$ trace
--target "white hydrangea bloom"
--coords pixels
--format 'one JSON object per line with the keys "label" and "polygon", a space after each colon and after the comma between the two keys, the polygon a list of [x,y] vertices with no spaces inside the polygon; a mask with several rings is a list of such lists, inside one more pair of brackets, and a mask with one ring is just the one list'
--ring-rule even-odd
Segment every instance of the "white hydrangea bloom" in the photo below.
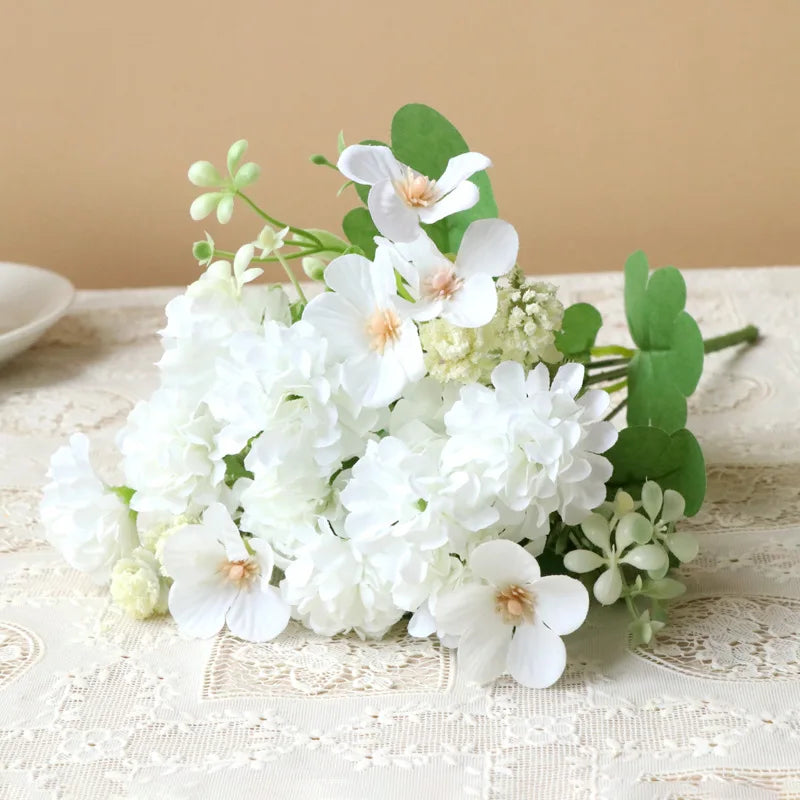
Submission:
{"label": "white hydrangea bloom", "polygon": [[609,461],[600,455],[615,442],[617,434],[613,424],[602,420],[609,403],[608,394],[600,390],[591,390],[578,397],[583,378],[583,366],[570,363],[560,368],[551,385],[547,368],[541,363],[526,376],[522,366],[515,362],[504,362],[492,372],[493,388],[470,384],[462,389],[460,398],[446,416],[447,430],[451,437],[443,454],[444,467],[468,464],[479,474],[484,487],[490,486],[499,499],[498,509],[504,506],[516,515],[524,514],[523,527],[529,537],[545,536],[549,529],[549,515],[556,510],[568,525],[580,524],[605,498],[605,483],[610,477],[612,469]]}
{"label": "white hydrangea bloom", "polygon": [[300,322],[288,328],[268,321],[261,332],[236,334],[232,339],[228,354],[217,362],[217,379],[204,399],[221,426],[216,439],[219,456],[239,453],[252,438],[260,434],[280,451],[283,442],[290,443],[299,451],[311,453],[322,474],[329,474],[342,457],[342,432],[338,422],[337,406],[333,401],[333,389],[326,367],[326,343],[309,324]]}
{"label": "white hydrangea bloom", "polygon": [[195,514],[211,503],[219,499],[224,490],[225,465],[221,458],[214,457],[214,440],[218,425],[204,404],[197,406],[190,395],[176,388],[162,387],[147,400],[139,403],[130,414],[125,427],[118,436],[117,444],[122,455],[126,482],[136,493],[130,504],[138,512],[162,512],[166,515]]}
{"label": "white hydrangea bloom", "polygon": [[253,474],[253,478],[241,478],[236,483],[234,491],[243,510],[240,521],[241,528],[270,543],[275,553],[276,563],[281,567],[309,542],[318,515],[323,512],[330,501],[332,492],[328,477],[321,474],[315,461],[309,454],[295,450],[288,443],[285,450],[278,450],[267,438],[259,437],[253,444],[245,460],[245,467]]}
{"label": "white hydrangea bloom", "polygon": [[281,586],[283,596],[292,607],[292,615],[316,633],[327,635],[353,631],[362,638],[379,638],[402,617],[403,611],[393,601],[391,592],[394,569],[387,556],[380,558],[370,557],[361,552],[353,543],[334,534],[330,527],[324,527],[309,546],[305,547],[287,568]]}
{"label": "white hydrangea bloom", "polygon": [[44,488],[40,511],[48,540],[74,569],[88,573],[96,583],[106,583],[110,578],[112,567],[119,559],[127,556],[139,543],[135,524],[129,508],[117,493],[107,487],[95,474],[89,458],[89,440],[82,434],[73,434],[67,446],[60,448],[53,454],[47,474],[50,481]]}
{"label": "white hydrangea bloom", "polygon": [[231,337],[238,332],[258,332],[264,320],[273,320],[287,326],[291,321],[288,297],[280,286],[240,287],[227,262],[214,262],[200,279],[188,287],[185,293],[173,299],[166,307],[167,325],[161,332],[165,351],[159,363],[163,382],[194,392],[199,399],[214,381],[216,359],[228,353]]}

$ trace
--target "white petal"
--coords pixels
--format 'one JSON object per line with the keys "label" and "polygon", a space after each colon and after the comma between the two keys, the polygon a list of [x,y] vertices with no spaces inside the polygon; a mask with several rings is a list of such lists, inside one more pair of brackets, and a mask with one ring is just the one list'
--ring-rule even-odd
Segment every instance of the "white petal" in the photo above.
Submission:
{"label": "white petal", "polygon": [[254,552],[254,557],[260,566],[262,580],[269,582],[271,578],[274,567],[274,554],[272,548],[268,542],[256,537],[252,537],[249,542],[250,546]]}
{"label": "white petal", "polygon": [[338,257],[331,261],[324,273],[325,281],[329,288],[355,302],[361,298],[368,297],[369,301],[362,304],[364,308],[372,307],[371,296],[371,282],[370,278],[371,262],[363,256],[355,254],[346,254]]}
{"label": "white petal", "polygon": [[605,561],[600,555],[591,551],[583,549],[579,549],[568,552],[564,557],[564,567],[570,571],[581,574],[598,569],[604,565]]}
{"label": "white petal", "polygon": [[374,185],[368,194],[368,207],[375,225],[382,235],[395,242],[409,242],[415,239],[420,232],[419,218],[416,212],[407,206],[397,193],[391,181],[386,180]]}
{"label": "white petal", "polygon": [[486,683],[495,679],[505,671],[512,631],[512,627],[494,619],[493,624],[481,626],[473,625],[460,638],[458,644],[458,669],[466,679],[480,683]]}
{"label": "white petal", "polygon": [[555,391],[559,390],[564,391],[573,397],[579,392],[582,386],[584,375],[584,369],[583,365],[576,363],[568,363],[559,368],[552,382],[552,390]]}
{"label": "white petal", "polygon": [[618,600],[622,591],[622,581],[620,572],[618,568],[614,567],[608,569],[600,575],[594,584],[593,589],[594,596],[601,604],[606,605],[612,604]]}
{"label": "white petal", "polygon": [[276,587],[265,585],[255,585],[248,590],[240,590],[227,613],[226,620],[231,633],[247,641],[261,642],[273,639],[285,629],[290,615],[290,608]]}
{"label": "white petal", "polygon": [[685,508],[685,501],[682,495],[678,492],[668,488],[664,493],[663,500],[663,507],[661,513],[661,520],[665,522],[677,522],[684,516]]}
{"label": "white petal", "polygon": [[465,276],[483,274],[496,277],[505,274],[513,268],[517,259],[519,244],[518,234],[511,224],[499,219],[481,219],[471,223],[465,232],[456,259],[456,267],[459,273]]}
{"label": "white petal", "polygon": [[505,393],[511,397],[521,399],[525,397],[525,382],[526,380],[523,367],[519,362],[513,361],[504,361],[494,368],[491,374],[491,380],[495,389]]}
{"label": "white petal", "polygon": [[589,389],[576,400],[577,404],[585,409],[584,420],[600,419],[610,405],[610,397],[608,393],[603,390],[597,389]]}
{"label": "white petal", "polygon": [[442,317],[458,327],[467,328],[481,327],[492,320],[497,310],[497,295],[493,279],[490,275],[476,274],[466,279],[461,287],[449,301],[445,301],[443,306]]}
{"label": "white petal", "polygon": [[385,247],[376,251],[375,259],[369,270],[373,288],[373,294],[377,302],[381,306],[397,295],[397,286],[393,260],[389,251]]}
{"label": "white petal", "polygon": [[471,625],[491,625],[495,620],[494,601],[494,591],[491,587],[481,584],[468,584],[450,592],[443,594],[438,597],[434,614],[439,633],[461,636]]}
{"label": "white petal", "polygon": [[240,247],[236,252],[233,263],[234,276],[241,277],[244,273],[255,255],[255,247],[251,242]]}
{"label": "white petal", "polygon": [[162,559],[165,572],[169,577],[182,582],[200,582],[210,579],[216,575],[220,564],[226,557],[225,550],[213,533],[203,525],[188,525],[169,537],[164,545]]}
{"label": "white petal", "polygon": [[646,481],[643,486],[641,494],[642,506],[651,520],[655,521],[662,506],[663,500],[663,494],[660,486],[655,481]]}
{"label": "white petal", "polygon": [[459,185],[452,191],[430,206],[419,210],[419,218],[428,225],[451,215],[472,207],[479,201],[479,190],[471,181],[465,181]]}
{"label": "white petal", "polygon": [[[584,449],[596,453],[602,453],[609,449],[616,441],[618,437],[618,432],[613,423],[602,421],[593,423],[588,428],[582,443]],[[607,392],[600,392],[608,397]]]}
{"label": "white petal", "polygon": [[610,531],[608,521],[600,514],[593,512],[581,523],[582,531],[590,541],[594,545],[604,552],[608,552],[610,548]]}
{"label": "white petal", "polygon": [[[406,371],[398,353],[397,346],[387,347],[382,356],[378,354],[377,359],[366,359],[358,363],[362,370],[359,377],[362,391],[356,390],[355,396],[363,392],[363,405],[369,408],[378,408],[386,406],[399,398],[407,382]],[[366,366],[370,364],[368,373]]]}
{"label": "white petal", "polygon": [[668,562],[668,557],[666,552],[659,544],[648,544],[635,547],[620,559],[621,563],[629,564],[643,570],[661,570]]}
{"label": "white petal", "polygon": [[424,361],[424,356],[417,329],[413,323],[409,321],[402,326],[399,341],[392,347],[394,351],[406,377],[409,382],[415,382],[421,379],[426,373]]}
{"label": "white petal", "polygon": [[508,651],[507,667],[509,672],[519,684],[530,688],[546,688],[555,683],[561,676],[566,665],[566,649],[560,637],[540,622],[532,625],[523,625],[516,629]]}
{"label": "white petal", "polygon": [[622,516],[617,525],[614,535],[617,552],[620,553],[633,543],[640,544],[645,544],[652,538],[653,530],[653,526],[651,522],[642,515],[636,512],[630,512]]}
{"label": "white petal", "polygon": [[220,631],[224,624],[226,613],[237,593],[237,588],[221,576],[213,580],[194,583],[186,581],[176,581],[169,590],[168,604],[170,612],[182,633],[199,638],[208,638]]}
{"label": "white petal", "polygon": [[697,555],[699,551],[699,544],[696,538],[691,534],[687,532],[678,532],[668,537],[666,543],[671,552],[682,562],[688,562],[693,560]]}
{"label": "white petal", "polygon": [[434,617],[429,608],[427,600],[412,615],[407,626],[409,635],[418,638],[425,638],[436,632],[436,622]]}
{"label": "white petal", "polygon": [[565,575],[553,575],[540,578],[534,586],[536,613],[548,627],[558,634],[565,635],[577,630],[585,620],[589,606],[589,596],[587,590],[580,581]]}
{"label": "white petal", "polygon": [[343,175],[354,182],[362,184],[373,185],[387,179],[396,180],[402,177],[405,167],[396,160],[388,147],[367,145],[351,145],[342,152],[336,166]]}
{"label": "white petal", "polygon": [[532,583],[540,577],[539,565],[535,558],[521,546],[511,541],[499,539],[486,542],[478,546],[469,556],[469,566],[475,574],[494,586],[501,588],[511,585],[523,585]]}
{"label": "white petal", "polygon": [[550,387],[550,374],[545,364],[540,362],[534,369],[530,371],[525,381],[525,390],[530,397],[543,392],[548,392]]}
{"label": "white petal", "polygon": [[311,324],[328,342],[329,354],[333,360],[342,361],[358,354],[365,354],[369,352],[369,341],[366,331],[366,315],[347,298],[336,293],[326,292],[311,299],[303,314],[303,320]]}
{"label": "white petal", "polygon": [[218,204],[223,197],[222,193],[216,192],[208,192],[197,197],[192,203],[190,207],[190,215],[193,220],[198,221],[203,219],[215,210]]}
{"label": "white petal", "polygon": [[224,546],[229,561],[245,560],[248,558],[248,552],[242,541],[241,536],[226,507],[220,503],[212,503],[203,514],[203,527],[211,531]]}
{"label": "white petal", "polygon": [[459,184],[477,172],[482,171],[493,165],[488,157],[476,152],[468,152],[451,157],[444,172],[436,182],[436,187],[443,195],[449,193]]}

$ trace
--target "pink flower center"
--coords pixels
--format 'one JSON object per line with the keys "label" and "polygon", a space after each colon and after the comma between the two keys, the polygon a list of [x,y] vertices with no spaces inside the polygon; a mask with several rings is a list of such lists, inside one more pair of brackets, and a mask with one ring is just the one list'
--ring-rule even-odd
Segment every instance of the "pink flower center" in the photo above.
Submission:
{"label": "pink flower center", "polygon": [[220,571],[226,579],[240,588],[249,584],[255,580],[260,574],[260,567],[254,560],[250,559],[235,561],[226,561],[221,564]]}
{"label": "pink flower center", "polygon": [[463,280],[457,276],[454,267],[449,264],[444,264],[435,272],[424,280],[422,289],[425,296],[431,299],[450,299],[457,293],[463,284]]}
{"label": "pink flower center", "polygon": [[524,623],[532,623],[534,616],[534,601],[533,596],[529,590],[517,585],[512,585],[495,594],[495,604],[496,610],[507,624],[518,625]]}
{"label": "pink flower center", "polygon": [[370,345],[372,349],[382,354],[389,343],[394,343],[399,339],[402,322],[396,312],[392,309],[377,309],[370,317],[367,324],[367,332],[370,338]]}
{"label": "pink flower center", "polygon": [[424,208],[433,204],[436,199],[436,181],[414,172],[408,167],[406,174],[402,179],[394,181],[394,186],[397,193],[409,208]]}

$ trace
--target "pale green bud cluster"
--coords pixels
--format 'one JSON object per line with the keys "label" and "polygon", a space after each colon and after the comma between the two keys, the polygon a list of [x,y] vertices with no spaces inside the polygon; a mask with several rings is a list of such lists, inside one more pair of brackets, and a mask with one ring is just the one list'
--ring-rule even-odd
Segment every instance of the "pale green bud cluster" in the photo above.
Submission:
{"label": "pale green bud cluster", "polygon": [[518,266],[497,281],[498,299],[498,311],[488,327],[501,350],[500,360],[515,360],[530,369],[541,361],[549,364],[558,363],[562,358],[555,346],[555,334],[561,329],[564,309],[557,296],[557,288],[552,284],[527,278]]}
{"label": "pale green bud cluster", "polygon": [[248,145],[247,140],[238,140],[228,150],[226,162],[228,175],[224,178],[210,161],[199,161],[192,164],[188,171],[188,177],[191,183],[199,187],[213,190],[202,194],[195,199],[190,208],[190,215],[195,221],[203,219],[215,211],[219,222],[224,225],[231,220],[236,195],[244,188],[257,180],[260,174],[260,167],[251,161],[240,166]]}
{"label": "pale green bud cluster", "polygon": [[140,531],[139,536],[142,547],[154,556],[159,566],[161,564],[164,545],[171,536],[188,525],[198,523],[200,519],[187,515],[179,515],[168,522]]}
{"label": "pale green bud cluster", "polygon": [[502,361],[514,360],[531,370],[538,362],[557,363],[562,358],[555,346],[555,333],[560,330],[563,317],[563,306],[556,296],[556,288],[549,283],[529,280],[519,268],[515,269],[497,282],[498,310],[491,322],[478,329],[460,328],[440,318],[420,325],[420,338],[425,354],[426,367],[431,375],[442,383],[453,381],[463,383],[476,381],[488,383],[493,369]]}
{"label": "pale green bud cluster", "polygon": [[150,551],[140,547],[136,549],[128,557],[118,560],[112,570],[110,591],[113,602],[129,616],[135,619],[144,619],[156,614],[167,613],[168,581],[161,575],[158,561]]}

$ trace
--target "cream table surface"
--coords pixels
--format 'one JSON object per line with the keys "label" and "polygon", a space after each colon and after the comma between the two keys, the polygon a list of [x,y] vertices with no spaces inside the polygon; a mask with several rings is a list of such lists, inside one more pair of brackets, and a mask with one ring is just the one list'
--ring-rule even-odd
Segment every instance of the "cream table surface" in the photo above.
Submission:
{"label": "cream table surface", "polygon": [[[88,433],[105,468],[116,469],[111,444],[128,411],[154,385],[164,304],[177,289],[81,292],[72,311],[38,346],[0,371],[0,798],[267,798],[275,800],[391,800],[623,798],[800,798],[800,336],[800,267],[689,272],[689,307],[708,336],[754,321],[766,334],[760,346],[713,356],[691,407],[690,425],[702,440],[709,462],[708,503],[689,526],[701,536],[701,557],[684,570],[690,591],[674,605],[670,629],[649,649],[628,649],[623,611],[595,610],[582,630],[567,638],[571,665],[552,690],[528,691],[505,679],[481,688],[461,681],[455,655],[432,641],[411,641],[400,632],[379,644],[345,636],[328,641],[292,626],[272,644],[252,645],[224,633],[209,641],[184,641],[169,620],[129,621],[110,603],[107,592],[64,565],[43,539],[36,508],[49,454],[75,429]],[[596,302],[608,320],[606,339],[624,337],[620,275],[559,276],[564,300]]]}

